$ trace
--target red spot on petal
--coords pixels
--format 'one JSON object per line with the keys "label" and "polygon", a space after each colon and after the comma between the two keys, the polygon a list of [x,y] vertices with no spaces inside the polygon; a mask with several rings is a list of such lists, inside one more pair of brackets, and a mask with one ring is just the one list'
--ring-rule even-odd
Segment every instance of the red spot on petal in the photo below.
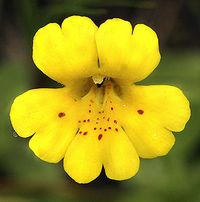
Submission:
{"label": "red spot on petal", "polygon": [[83,122],[86,122],[86,120],[83,120]]}
{"label": "red spot on petal", "polygon": [[62,118],[63,116],[64,118],[65,114],[64,112],[60,112],[58,115],[58,117]]}
{"label": "red spot on petal", "polygon": [[104,129],[105,133],[107,130],[108,129]]}
{"label": "red spot on petal", "polygon": [[113,107],[111,107],[111,110],[113,110]]}
{"label": "red spot on petal", "polygon": [[100,134],[98,136],[98,140],[101,140],[103,136],[104,135]]}
{"label": "red spot on petal", "polygon": [[84,132],[83,135],[87,135],[88,132]]}
{"label": "red spot on petal", "polygon": [[111,130],[111,127],[108,127],[109,130]]}
{"label": "red spot on petal", "polygon": [[91,110],[89,110],[89,113],[91,113]]}
{"label": "red spot on petal", "polygon": [[95,126],[94,130],[98,129],[96,128]]}
{"label": "red spot on petal", "polygon": [[118,128],[115,128],[115,131],[118,132]]}
{"label": "red spot on petal", "polygon": [[82,134],[82,131],[79,131],[79,134]]}
{"label": "red spot on petal", "polygon": [[143,110],[139,109],[138,111],[137,109],[138,114],[142,115],[144,112]]}
{"label": "red spot on petal", "polygon": [[114,120],[114,123],[117,124],[117,120]]}

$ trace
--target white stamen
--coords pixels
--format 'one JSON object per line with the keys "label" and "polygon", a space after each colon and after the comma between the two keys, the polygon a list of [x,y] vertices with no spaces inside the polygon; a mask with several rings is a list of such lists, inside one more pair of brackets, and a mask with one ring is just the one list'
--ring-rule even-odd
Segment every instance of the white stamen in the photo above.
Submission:
{"label": "white stamen", "polygon": [[92,78],[95,84],[101,84],[104,80],[105,77],[101,75],[95,75],[97,76],[93,76]]}

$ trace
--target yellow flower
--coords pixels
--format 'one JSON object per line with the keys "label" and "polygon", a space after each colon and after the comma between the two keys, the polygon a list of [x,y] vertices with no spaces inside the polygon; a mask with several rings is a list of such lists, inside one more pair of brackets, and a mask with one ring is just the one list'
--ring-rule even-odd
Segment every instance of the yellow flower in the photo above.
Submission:
{"label": "yellow flower", "polygon": [[175,138],[171,131],[179,132],[183,129],[190,116],[189,102],[178,88],[165,85],[142,86],[133,84],[146,78],[158,65],[160,58],[157,35],[152,29],[142,24],[135,25],[134,30],[129,22],[119,19],[109,19],[98,28],[88,17],[73,16],[64,20],[61,27],[55,23],[51,23],[40,29],[36,34],[33,41],[33,59],[36,65],[40,70],[51,78],[65,85],[65,87],[56,89],[37,89],[31,90],[17,97],[12,105],[10,116],[15,131],[23,138],[32,136],[29,143],[30,147],[39,158],[48,162],[56,163],[64,158],[64,169],[77,183],[87,183],[95,179],[100,173],[103,167],[108,178],[118,180],[128,179],[137,173],[139,166],[139,158],[151,158],[166,155],[174,144]]}

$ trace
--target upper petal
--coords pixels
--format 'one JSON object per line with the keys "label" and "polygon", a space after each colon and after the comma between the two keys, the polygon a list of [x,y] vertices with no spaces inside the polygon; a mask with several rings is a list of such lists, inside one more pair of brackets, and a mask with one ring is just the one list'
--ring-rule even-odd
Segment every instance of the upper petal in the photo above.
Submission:
{"label": "upper petal", "polygon": [[95,34],[97,27],[89,18],[85,17],[76,16],[72,16],[65,19],[62,24],[62,27],[55,23],[51,23],[42,28],[38,30],[34,37],[33,44],[33,59],[37,67],[44,73],[53,79],[62,83],[65,84],[72,79],[77,79],[87,77],[93,75],[95,71],[97,71],[98,62],[98,58],[96,49],[95,38]]}
{"label": "upper petal", "polygon": [[115,78],[121,79],[125,79],[132,82],[140,81],[146,77],[155,69],[158,64],[160,60],[160,56],[158,44],[158,39],[156,33],[152,29],[145,25],[141,24],[136,25],[132,34],[132,27],[130,23],[126,21],[119,19],[112,19],[108,20],[100,26],[96,34],[96,39],[97,47],[102,74]]}

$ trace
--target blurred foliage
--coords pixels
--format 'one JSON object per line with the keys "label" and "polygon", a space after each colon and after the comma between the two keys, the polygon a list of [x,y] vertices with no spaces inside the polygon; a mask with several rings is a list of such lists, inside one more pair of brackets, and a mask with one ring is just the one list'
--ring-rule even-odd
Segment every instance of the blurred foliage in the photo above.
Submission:
{"label": "blurred foliage", "polygon": [[[200,106],[200,50],[199,43],[196,39],[199,34],[200,14],[199,10],[200,6],[199,1],[170,1],[136,0],[56,0],[27,0],[9,1],[1,0],[0,5],[0,21],[3,28],[0,34],[0,51],[1,55],[0,68],[0,90],[1,94],[0,109],[0,202],[58,202],[69,201],[73,202],[100,201],[128,202],[132,201],[145,202],[168,202],[187,201],[196,202],[200,201],[200,194],[199,190],[200,184],[200,128],[199,124]],[[91,17],[98,24],[102,22],[109,17],[119,17],[138,22],[148,22],[158,31],[162,47],[161,51],[162,59],[158,68],[145,80],[139,84],[167,84],[177,86],[183,90],[191,102],[192,116],[184,131],[176,135],[176,144],[167,156],[151,160],[142,160],[139,173],[133,178],[127,181],[119,182],[108,180],[103,173],[96,181],[86,185],[79,185],[72,181],[62,169],[62,162],[56,165],[46,163],[38,159],[28,148],[28,140],[17,137],[10,124],[9,115],[10,106],[15,97],[27,90],[35,87],[56,86],[55,82],[51,81],[35,68],[31,59],[31,51],[32,37],[38,28],[50,22],[57,22],[61,23],[64,18],[73,14],[86,15]],[[165,12],[167,9],[166,5],[169,6],[169,13],[173,14],[171,19]],[[172,28],[167,26],[173,24]],[[164,11],[164,17],[161,16]]]}

